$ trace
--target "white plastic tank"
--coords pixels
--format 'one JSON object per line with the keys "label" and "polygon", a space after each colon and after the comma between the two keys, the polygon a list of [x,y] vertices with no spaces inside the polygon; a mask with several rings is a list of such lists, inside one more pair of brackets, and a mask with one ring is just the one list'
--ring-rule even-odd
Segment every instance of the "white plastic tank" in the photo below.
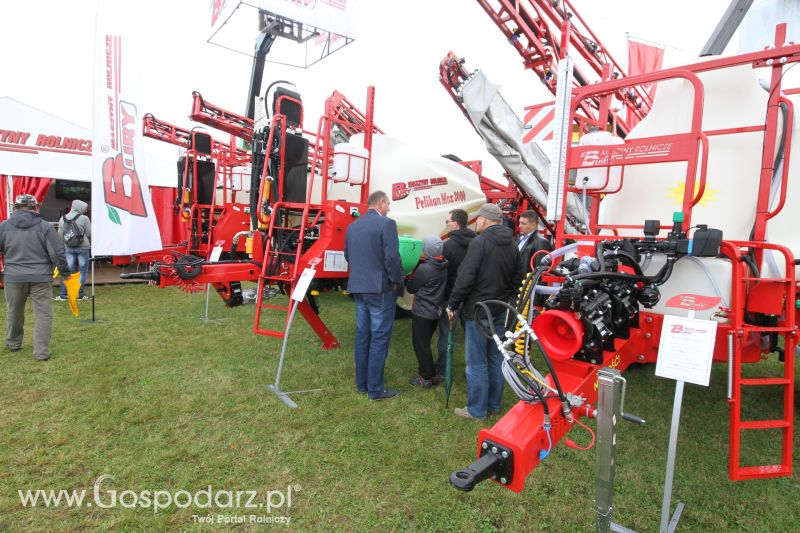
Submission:
{"label": "white plastic tank", "polygon": [[[615,191],[620,187],[622,173],[621,167],[617,166],[606,167],[580,168],[576,170],[575,187],[592,191],[599,192]],[[598,146],[619,145],[624,143],[623,139],[617,137],[606,131],[593,131],[582,136],[579,141],[579,146],[583,147],[588,146]],[[591,157],[592,151],[586,153],[587,158]],[[596,157],[600,157],[599,150]]]}
{"label": "white plastic tank", "polygon": [[[658,288],[662,296],[652,311],[658,314],[685,315],[690,308],[696,309],[696,319],[709,319],[722,308],[730,308],[732,287],[731,282],[731,262],[725,258],[707,258],[685,257],[675,263],[669,280]],[[665,263],[664,255],[654,255],[644,274],[652,276],[657,273]],[[714,318],[721,323],[729,320],[718,316]]]}
{"label": "white plastic tank", "polygon": [[365,182],[366,176],[366,166],[369,155],[369,151],[363,146],[352,142],[340,143],[334,146],[333,168],[331,174],[332,180],[336,182],[344,182],[355,185],[359,185]]}
{"label": "white plastic tank", "polygon": [[[723,239],[748,241],[755,221],[763,146],[763,131],[735,131],[735,129],[764,124],[768,94],[759,84],[751,64],[697,73],[705,88],[702,127],[705,131],[728,130],[734,133],[709,136],[709,155],[705,194],[692,211],[691,225],[704,224],[723,231]],[[686,163],[662,163],[647,165],[630,165],[625,168],[624,184],[620,193],[607,195],[600,205],[600,223],[640,225],[647,219],[662,220],[662,235],[669,230],[673,212],[681,210],[686,170]],[[660,287],[662,298],[655,310],[660,313],[681,314],[678,310],[666,305],[671,299],[695,297],[716,298],[722,295],[721,303],[712,309],[698,313],[698,317],[707,318],[730,301],[731,267],[726,259],[700,258],[703,267],[689,259],[682,259],[676,264],[670,279]],[[660,82],[652,110],[628,135],[627,140],[688,132],[691,118],[693,88],[683,80]],[[798,121],[796,121],[785,208],[767,226],[768,241],[786,246],[797,256],[800,249],[800,199],[795,190],[800,184],[800,153]],[[762,272],[771,276],[782,275],[784,258],[776,255],[773,264],[779,265],[776,273],[762,264]],[[651,274],[661,265],[656,257],[647,272]]]}
{"label": "white plastic tank", "polygon": [[[427,235],[443,235],[446,230],[445,222],[450,211],[457,208],[466,210],[472,219],[486,199],[481,189],[478,175],[462,165],[438,155],[431,155],[417,148],[385,135],[373,135],[371,175],[369,187],[370,192],[381,190],[387,193],[390,199],[390,217],[397,222],[399,234],[421,239]],[[327,198],[358,202],[361,188],[344,182],[332,182],[328,189]],[[363,135],[355,135],[348,144],[363,145]]]}

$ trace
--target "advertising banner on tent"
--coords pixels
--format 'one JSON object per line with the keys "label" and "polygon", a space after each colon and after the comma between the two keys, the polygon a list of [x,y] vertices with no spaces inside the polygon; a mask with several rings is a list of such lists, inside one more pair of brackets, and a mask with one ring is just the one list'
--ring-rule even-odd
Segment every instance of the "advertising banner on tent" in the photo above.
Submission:
{"label": "advertising banner on tent", "polygon": [[92,150],[92,142],[89,130],[7,97],[0,97],[0,174],[84,181],[90,180],[90,162]]}
{"label": "advertising banner on tent", "polygon": [[161,249],[162,245],[146,177],[142,147],[141,111],[137,105],[137,69],[128,61],[132,55],[126,46],[131,47],[131,39],[121,31],[122,21],[117,10],[114,17],[105,11],[101,2],[98,10],[95,49],[93,134],[92,153],[93,170],[92,177],[92,255],[124,255]]}

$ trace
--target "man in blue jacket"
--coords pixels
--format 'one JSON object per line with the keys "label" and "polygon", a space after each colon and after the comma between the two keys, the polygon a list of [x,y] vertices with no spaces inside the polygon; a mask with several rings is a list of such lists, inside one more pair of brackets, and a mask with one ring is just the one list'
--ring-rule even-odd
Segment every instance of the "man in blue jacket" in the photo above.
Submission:
{"label": "man in blue jacket", "polygon": [[375,191],[368,197],[368,211],[348,226],[345,241],[345,256],[349,265],[348,292],[353,295],[356,305],[355,366],[355,378],[357,390],[368,395],[371,400],[392,398],[398,394],[398,390],[386,389],[384,382],[384,370],[394,319],[397,296],[402,292],[403,274],[399,252],[399,242],[396,222],[388,217],[390,203],[387,194],[382,191]]}
{"label": "man in blue jacket", "polygon": [[0,253],[4,254],[5,267],[4,274],[4,291],[7,304],[7,319],[6,348],[13,352],[19,351],[22,344],[25,306],[29,295],[31,299],[35,320],[33,340],[34,347],[33,356],[37,361],[47,361],[51,355],[49,348],[52,326],[52,282],[54,266],[58,267],[65,280],[70,274],[65,256],[64,245],[52,225],[40,217],[38,200],[31,194],[21,194],[15,199],[14,211],[8,220],[0,224]]}

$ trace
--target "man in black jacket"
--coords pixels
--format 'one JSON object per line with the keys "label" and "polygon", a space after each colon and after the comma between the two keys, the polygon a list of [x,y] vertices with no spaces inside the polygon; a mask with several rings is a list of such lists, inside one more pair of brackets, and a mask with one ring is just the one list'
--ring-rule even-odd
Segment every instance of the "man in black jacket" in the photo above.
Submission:
{"label": "man in black jacket", "polygon": [[33,336],[33,357],[39,361],[47,361],[51,355],[49,347],[52,327],[52,283],[54,267],[58,267],[65,280],[70,274],[64,251],[64,243],[50,223],[42,219],[39,214],[39,203],[33,195],[21,194],[15,199],[14,211],[8,220],[0,224],[0,253],[4,254],[5,265],[4,278],[4,291],[7,304],[7,317],[6,348],[13,352],[20,351],[22,343],[26,300],[31,297],[35,321]]}
{"label": "man in black jacket", "polygon": [[[442,256],[442,241],[438,236],[430,235],[423,239],[424,262],[420,264],[406,284],[407,291],[415,295],[412,310],[412,343],[418,362],[418,375],[411,380],[411,385],[428,389],[437,382],[430,343],[445,305],[444,294],[447,277],[447,262]],[[444,366],[444,360],[441,356],[436,366]]]}
{"label": "man in black jacket", "polygon": [[[445,304],[449,299],[456,280],[458,270],[467,252],[468,245],[477,235],[473,230],[467,227],[468,221],[468,215],[466,211],[461,209],[456,209],[449,212],[446,222],[448,237],[443,246],[443,255],[447,262],[447,282],[445,288],[443,300]],[[437,347],[438,353],[438,359],[436,371],[438,381],[444,374],[444,367],[446,356],[450,320],[446,313],[442,313],[439,322],[439,334]]]}
{"label": "man in black jacket", "polygon": [[[489,321],[485,314],[476,306],[477,302],[492,300],[511,301],[520,283],[522,266],[519,251],[515,243],[512,230],[501,223],[503,218],[501,210],[497,205],[488,203],[483,205],[479,211],[476,226],[479,235],[470,244],[465,257],[459,269],[455,284],[447,306],[447,314],[451,319],[460,306],[465,319],[468,406],[461,408],[456,408],[454,412],[458,416],[471,419],[483,419],[489,414],[500,412],[504,381],[501,368],[503,358],[493,340],[483,337],[477,327],[477,319],[488,329]],[[506,309],[491,305],[493,324],[502,331]]]}
{"label": "man in black jacket", "polygon": [[[531,271],[531,259],[534,254],[541,250],[550,251],[554,250],[549,241],[541,236],[537,230],[538,218],[536,214],[533,210],[528,210],[519,215],[519,226],[520,234],[518,240],[518,248],[520,252],[524,269],[523,275]],[[534,266],[538,266],[545,254],[538,254],[534,260]]]}

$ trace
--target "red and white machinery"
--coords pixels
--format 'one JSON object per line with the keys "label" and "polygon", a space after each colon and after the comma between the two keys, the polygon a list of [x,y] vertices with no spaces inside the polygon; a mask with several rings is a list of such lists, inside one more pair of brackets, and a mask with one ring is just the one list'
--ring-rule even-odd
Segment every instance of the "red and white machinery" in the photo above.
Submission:
{"label": "red and white machinery", "polygon": [[[569,124],[588,141],[566,146],[565,171],[553,193],[563,200],[555,227],[556,249],[526,280],[505,331],[490,332],[504,355],[504,375],[521,400],[492,427],[478,433],[478,462],[451,475],[451,484],[469,491],[481,480],[492,479],[519,493],[526,477],[579,420],[595,412],[598,370],[607,366],[621,371],[634,363],[655,363],[664,314],[686,315],[688,311],[718,323],[713,360],[728,364],[727,400],[731,408],[729,474],[731,480],[791,476],[798,291],[796,254],[800,249],[797,188],[800,184],[794,102],[799,90],[782,86],[784,73],[800,61],[800,45],[786,42],[786,25],[779,25],[772,45],[759,52],[714,59],[654,73],[573,87],[569,99]],[[622,139],[608,133],[622,128],[608,113],[586,115],[585,110],[650,82],[660,83],[657,98],[647,116]],[[780,434],[780,454],[761,465],[742,457],[742,433],[769,430]],[[744,418],[741,405],[753,387],[773,388],[782,414],[766,419]],[[585,196],[587,231],[574,232],[566,202],[569,192]],[[784,364],[779,375],[745,378],[741,366],[775,356]],[[756,69],[766,69],[769,80],[759,84]],[[507,311],[502,305],[486,313]]]}

